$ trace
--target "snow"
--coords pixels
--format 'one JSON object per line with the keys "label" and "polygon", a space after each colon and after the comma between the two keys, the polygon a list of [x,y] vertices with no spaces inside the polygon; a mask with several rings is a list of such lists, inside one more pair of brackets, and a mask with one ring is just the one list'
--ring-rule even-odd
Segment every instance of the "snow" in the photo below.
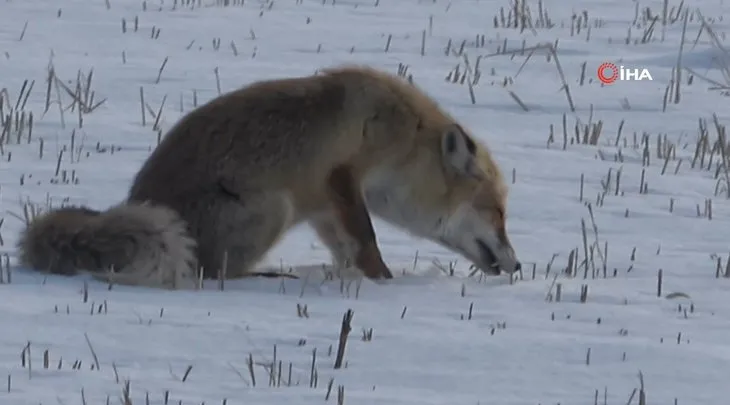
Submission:
{"label": "snow", "polygon": [[[194,404],[336,403],[341,386],[345,404],[565,404],[638,404],[641,372],[647,404],[725,404],[730,371],[729,278],[716,276],[717,260],[726,271],[730,210],[720,156],[692,165],[700,119],[707,120],[710,148],[718,136],[711,116],[717,112],[720,125],[728,122],[727,98],[706,79],[727,83],[718,62],[727,57],[701,28],[697,6],[721,42],[729,25],[722,21],[729,8],[720,0],[683,3],[690,12],[682,62],[698,76],[682,71],[680,102],[661,104],[677,63],[683,18],[662,26],[662,1],[641,1],[636,22],[636,4],[595,0],[542,2],[555,26],[530,29],[494,28],[493,16],[510,13],[509,1],[326,0],[251,1],[224,7],[220,1],[8,0],[0,2],[0,80],[5,115],[15,106],[25,79],[34,84],[20,111],[34,115],[33,131],[4,137],[0,159],[0,251],[11,266],[12,282],[0,285],[0,382],[0,404],[118,404],[127,380],[133,404]],[[402,62],[419,85],[490,146],[510,185],[508,232],[525,267],[521,278],[469,276],[469,262],[431,243],[414,239],[376,219],[376,233],[387,264],[398,274],[390,283],[326,280],[319,269],[330,257],[308,227],[295,228],[269,255],[262,267],[295,267],[302,279],[227,281],[223,292],[210,280],[202,291],[172,291],[104,285],[87,277],[46,277],[14,267],[15,241],[23,225],[23,202],[84,204],[101,209],[123,199],[134,173],[158,141],[155,120],[163,134],[182,114],[219,93],[262,79],[310,74],[319,68],[347,62],[366,63],[395,73]],[[73,100],[63,88],[51,87],[51,104],[45,113],[49,65],[72,92],[79,72],[93,74],[94,103],[107,99],[79,122],[77,107],[59,114],[58,93],[65,109]],[[606,61],[650,71],[653,81],[621,81],[602,87],[596,79],[596,67]],[[457,54],[462,42],[472,68],[480,54],[480,77],[472,104],[467,85],[444,80],[456,66],[464,73],[464,56],[444,53],[449,41]],[[505,42],[510,50],[558,40],[558,54],[576,109],[571,112],[554,62],[543,51],[495,55]],[[603,121],[598,145],[563,144],[564,115],[569,139],[575,138],[574,126]],[[343,315],[353,309],[352,329],[341,370],[333,367]],[[608,249],[605,267],[597,251],[584,274],[585,243]],[[571,15],[586,10],[590,28],[571,35]],[[659,18],[648,41],[640,42],[650,23],[642,19],[646,6]],[[664,171],[666,153],[658,157],[657,136],[675,146]],[[564,275],[572,249],[577,249],[577,275]],[[642,134],[648,134],[649,165],[642,167]],[[271,387],[265,365],[275,361],[277,371]],[[149,107],[142,126],[140,88]],[[529,108],[525,112],[507,93],[512,90]],[[581,285],[589,286],[586,302],[580,302]],[[538,2],[527,2],[536,23]],[[657,297],[658,271],[662,269],[662,292]],[[307,306],[307,316],[297,316],[297,305]],[[421,55],[421,39],[426,30],[425,55]],[[363,330],[371,329],[372,340],[363,340]],[[681,3],[671,0],[672,18]],[[581,64],[585,63],[585,81],[580,85]],[[256,385],[247,366],[252,358]],[[711,199],[711,217],[706,214],[706,201]]]}

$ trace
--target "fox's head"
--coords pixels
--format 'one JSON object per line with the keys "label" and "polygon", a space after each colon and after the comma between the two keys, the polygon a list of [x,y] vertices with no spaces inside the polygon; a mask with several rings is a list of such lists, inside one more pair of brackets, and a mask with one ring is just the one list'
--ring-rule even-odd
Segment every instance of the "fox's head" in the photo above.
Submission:
{"label": "fox's head", "polygon": [[503,180],[501,172],[485,146],[478,143],[458,124],[450,124],[445,127],[430,130],[417,138],[414,149],[402,160],[389,167],[370,176],[365,181],[365,196],[369,210],[379,217],[403,228],[412,234],[438,243],[464,256],[487,274],[497,275],[502,271],[510,273],[520,270],[521,265],[516,256],[506,231],[506,202],[507,188]]}

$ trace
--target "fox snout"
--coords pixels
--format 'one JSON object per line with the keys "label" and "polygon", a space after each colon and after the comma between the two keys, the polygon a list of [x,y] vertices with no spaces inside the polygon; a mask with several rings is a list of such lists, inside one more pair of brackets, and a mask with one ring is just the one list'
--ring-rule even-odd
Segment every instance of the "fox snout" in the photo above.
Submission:
{"label": "fox snout", "polygon": [[513,249],[510,245],[500,247],[496,253],[482,238],[477,238],[475,242],[479,252],[479,262],[481,270],[489,274],[498,275],[503,271],[510,274],[521,270],[521,264],[516,257]]}
{"label": "fox snout", "polygon": [[489,213],[481,213],[467,205],[462,205],[446,222],[445,232],[440,235],[439,242],[452,250],[460,253],[472,262],[477,268],[490,275],[498,275],[504,272],[510,274],[521,270],[521,264],[517,257],[506,232],[502,221],[495,221]]}

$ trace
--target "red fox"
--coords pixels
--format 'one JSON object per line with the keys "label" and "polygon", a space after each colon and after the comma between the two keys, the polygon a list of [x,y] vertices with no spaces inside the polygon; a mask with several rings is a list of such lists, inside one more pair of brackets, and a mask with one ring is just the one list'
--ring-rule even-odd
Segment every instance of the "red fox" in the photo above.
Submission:
{"label": "red fox", "polygon": [[35,219],[22,234],[18,243],[21,263],[39,271],[73,275],[77,269],[100,273],[113,269],[120,283],[175,288],[189,279],[196,279],[199,266],[205,277],[215,277],[225,262],[227,278],[245,277],[288,230],[303,221],[311,225],[332,254],[336,265],[353,265],[371,280],[393,277],[382,258],[370,216],[378,217],[416,236],[434,241],[464,256],[488,274],[511,273],[521,268],[506,232],[506,186],[501,172],[489,151],[421,89],[399,77],[366,67],[344,66],[321,71],[311,76],[261,81],[220,96],[191,111],[172,127],[138,172],[125,202],[106,211],[75,207],[54,210]]}

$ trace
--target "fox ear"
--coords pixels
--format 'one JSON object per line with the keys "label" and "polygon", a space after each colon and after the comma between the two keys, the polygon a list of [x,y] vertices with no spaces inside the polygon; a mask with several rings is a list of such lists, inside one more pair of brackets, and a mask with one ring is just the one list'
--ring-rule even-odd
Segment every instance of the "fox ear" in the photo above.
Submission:
{"label": "fox ear", "polygon": [[441,142],[441,147],[442,157],[444,165],[460,175],[482,180],[486,177],[484,172],[480,168],[476,159],[477,147],[476,143],[471,139],[459,125],[453,125],[448,128],[442,133]]}

